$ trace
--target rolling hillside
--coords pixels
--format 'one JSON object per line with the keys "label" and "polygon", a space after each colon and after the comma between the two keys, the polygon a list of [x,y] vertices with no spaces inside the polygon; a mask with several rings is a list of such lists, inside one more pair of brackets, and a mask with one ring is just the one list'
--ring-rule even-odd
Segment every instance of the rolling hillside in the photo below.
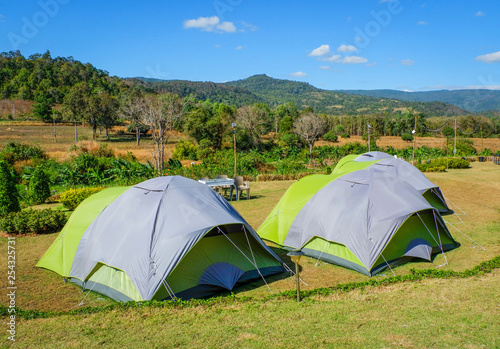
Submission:
{"label": "rolling hillside", "polygon": [[202,100],[209,99],[214,102],[221,102],[237,106],[241,106],[256,103],[266,103],[273,106],[293,101],[301,110],[310,107],[316,112],[336,115],[343,114],[374,114],[387,113],[391,114],[403,111],[410,107],[416,111],[421,112],[428,116],[439,116],[466,115],[470,113],[465,110],[443,102],[410,102],[387,98],[373,97],[319,89],[307,83],[276,79],[263,74],[252,76],[246,79],[224,83],[198,82],[175,80],[158,80],[139,78],[134,78],[129,80],[149,90],[160,92],[170,92],[178,94],[182,97],[192,94],[198,99]]}
{"label": "rolling hillside", "polygon": [[444,90],[417,92],[410,92],[394,90],[338,90],[338,92],[382,98],[389,98],[412,102],[428,102],[439,101],[451,104],[473,113],[489,111],[500,110],[500,90],[494,90],[479,89],[475,90]]}

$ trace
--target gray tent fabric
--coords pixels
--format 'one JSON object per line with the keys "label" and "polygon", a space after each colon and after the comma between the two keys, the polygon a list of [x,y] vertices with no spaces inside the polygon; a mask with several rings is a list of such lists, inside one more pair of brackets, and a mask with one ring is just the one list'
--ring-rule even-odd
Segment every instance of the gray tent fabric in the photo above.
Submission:
{"label": "gray tent fabric", "polygon": [[244,273],[244,271],[233,265],[228,263],[220,262],[221,263],[216,263],[207,268],[200,279],[198,284],[202,284],[218,286],[222,287],[226,289],[231,290],[241,277]]}
{"label": "gray tent fabric", "polygon": [[154,178],[141,183],[129,189],[102,211],[87,229],[80,241],[70,272],[71,276],[85,282],[99,263],[124,271],[130,278],[143,300],[150,300],[176,265],[198,241],[215,226],[237,224],[244,226],[247,232],[274,258],[281,263],[281,261],[233,207],[221,196],[205,185],[180,176]]}
{"label": "gray tent fabric", "polygon": [[369,152],[362,154],[355,159],[354,161],[362,162],[365,161],[370,161],[383,159],[388,158],[394,158],[394,157],[386,153],[377,151],[372,151],[374,152]]}
{"label": "gray tent fabric", "polygon": [[370,270],[380,255],[387,243],[407,218],[416,212],[435,209],[407,183],[394,175],[377,167],[370,168],[349,173],[330,183],[315,194],[297,215],[284,241],[284,245],[295,248],[300,249],[314,237],[318,237],[344,245]]}
{"label": "gray tent fabric", "polygon": [[433,183],[419,170],[411,164],[401,159],[396,158],[384,152],[375,151],[362,154],[355,158],[354,161],[359,162],[380,160],[372,166],[379,166],[379,168],[391,173],[408,183],[422,195],[427,191],[431,191],[442,204],[443,208],[439,210],[441,214],[453,214],[452,210],[448,208],[446,201],[439,187]]}
{"label": "gray tent fabric", "polygon": [[429,261],[431,261],[432,252],[432,248],[429,243],[425,240],[420,238],[418,238],[411,241],[407,248],[407,250],[404,256],[409,257],[415,257],[428,260]]}

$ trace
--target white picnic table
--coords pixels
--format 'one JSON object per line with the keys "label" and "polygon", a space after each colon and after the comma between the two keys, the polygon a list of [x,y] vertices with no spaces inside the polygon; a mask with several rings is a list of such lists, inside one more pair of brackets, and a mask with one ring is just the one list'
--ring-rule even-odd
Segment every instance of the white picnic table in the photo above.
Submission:
{"label": "white picnic table", "polygon": [[233,189],[236,193],[236,199],[238,202],[239,198],[238,191],[235,184],[234,179],[230,178],[223,178],[219,179],[201,179],[197,181],[208,186],[212,188],[212,189],[217,188],[230,187],[230,200],[232,200],[233,194]]}

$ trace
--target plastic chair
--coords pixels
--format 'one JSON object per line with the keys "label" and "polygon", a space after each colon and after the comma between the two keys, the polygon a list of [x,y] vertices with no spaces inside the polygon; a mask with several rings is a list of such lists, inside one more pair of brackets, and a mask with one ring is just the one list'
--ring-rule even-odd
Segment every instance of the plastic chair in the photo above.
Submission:
{"label": "plastic chair", "polygon": [[237,176],[234,178],[234,182],[236,187],[237,192],[237,196],[238,198],[241,197],[241,193],[244,191],[246,191],[246,199],[248,200],[250,197],[250,184],[249,182],[245,182],[241,176]]}

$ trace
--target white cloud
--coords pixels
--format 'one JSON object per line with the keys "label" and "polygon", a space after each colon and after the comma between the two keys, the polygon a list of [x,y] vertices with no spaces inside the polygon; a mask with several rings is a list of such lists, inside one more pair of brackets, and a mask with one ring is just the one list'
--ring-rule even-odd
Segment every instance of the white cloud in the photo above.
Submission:
{"label": "white cloud", "polygon": [[319,60],[323,61],[336,62],[343,57],[340,55],[331,55],[327,56],[324,56],[319,58]]}
{"label": "white cloud", "polygon": [[236,47],[235,50],[242,50],[244,47],[240,45]]}
{"label": "white cloud", "polygon": [[331,70],[331,67],[326,65],[321,65],[323,66],[319,66],[319,69],[324,70]]}
{"label": "white cloud", "polygon": [[418,21],[417,24],[422,25],[427,25],[428,23],[429,22],[422,21]]}
{"label": "white cloud", "polygon": [[493,63],[500,62],[500,51],[498,51],[496,52],[487,54],[476,57],[476,60],[481,61],[487,63]]}
{"label": "white cloud", "polygon": [[341,45],[337,48],[338,53],[339,52],[345,53],[348,52],[354,52],[358,51],[356,47],[352,45],[343,45],[345,44]]}
{"label": "white cloud", "polygon": [[236,32],[236,26],[231,22],[220,22],[219,17],[215,16],[210,17],[200,17],[196,19],[185,20],[183,23],[183,27],[186,29],[199,29],[203,31],[214,32],[224,32],[228,33],[232,32]]}
{"label": "white cloud", "polygon": [[324,56],[330,53],[330,49],[329,45],[321,45],[321,46],[313,50],[309,55],[310,56],[316,56],[321,57],[319,56]]}
{"label": "white cloud", "polygon": [[368,59],[364,58],[365,57],[353,56],[348,56],[341,59],[337,60],[338,63],[353,64],[359,64],[368,62]]}
{"label": "white cloud", "polygon": [[259,28],[256,26],[243,21],[240,22],[247,30],[252,31],[257,31]]}
{"label": "white cloud", "polygon": [[299,72],[290,73],[291,76],[298,77],[303,77],[307,76],[307,74],[301,71],[297,71]]}
{"label": "white cloud", "polygon": [[485,16],[486,15],[483,11],[480,11],[476,12],[475,16]]}
{"label": "white cloud", "polygon": [[236,32],[236,28],[234,24],[232,22],[228,22],[226,21],[217,25],[216,28],[221,31],[230,33],[231,32]]}
{"label": "white cloud", "polygon": [[403,59],[401,62],[401,64],[408,66],[410,66],[414,65],[415,62],[410,59]]}

